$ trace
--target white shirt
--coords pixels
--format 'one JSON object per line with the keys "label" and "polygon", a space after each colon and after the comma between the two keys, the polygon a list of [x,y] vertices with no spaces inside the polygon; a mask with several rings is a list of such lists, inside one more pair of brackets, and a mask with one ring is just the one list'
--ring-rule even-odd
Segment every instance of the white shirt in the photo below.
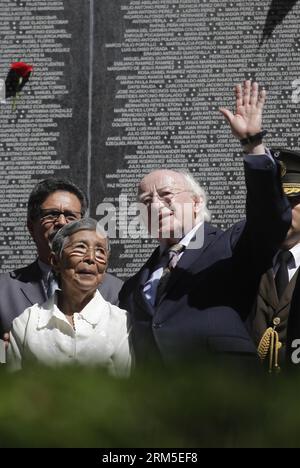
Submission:
{"label": "white shirt", "polygon": [[[300,266],[300,243],[296,245],[290,250],[292,257],[288,263],[287,265],[288,269],[289,279],[290,282]],[[277,262],[277,257],[278,259],[279,252],[275,255],[274,261],[273,263],[274,275],[275,277],[278,271],[279,267],[279,266]]]}
{"label": "white shirt", "polygon": [[[154,307],[156,298],[158,285],[161,278],[163,274],[164,268],[160,267],[152,273],[149,279],[145,284],[143,290],[146,298]],[[183,245],[187,249],[192,240],[195,236],[196,233],[203,224],[203,221],[194,227],[179,243]],[[164,252],[167,248],[165,244],[161,244],[160,249],[160,256],[162,256]],[[178,263],[184,254],[184,250],[178,257]]]}
{"label": "white shirt", "polygon": [[75,330],[57,306],[57,293],[42,305],[37,304],[27,309],[17,318],[13,322],[7,360],[13,370],[20,369],[25,361],[33,361],[52,366],[74,364],[102,366],[108,369],[111,375],[126,376],[130,373],[131,359],[128,336],[129,336],[127,312],[105,301],[97,290],[95,296],[80,313],[74,313]]}

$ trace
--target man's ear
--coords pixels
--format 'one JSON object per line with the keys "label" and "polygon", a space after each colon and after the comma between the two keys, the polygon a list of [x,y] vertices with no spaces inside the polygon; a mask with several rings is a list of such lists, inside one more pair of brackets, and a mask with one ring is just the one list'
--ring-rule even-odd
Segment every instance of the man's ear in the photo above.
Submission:
{"label": "man's ear", "polygon": [[53,252],[51,252],[50,257],[50,263],[52,267],[56,274],[60,272],[60,263],[57,255]]}

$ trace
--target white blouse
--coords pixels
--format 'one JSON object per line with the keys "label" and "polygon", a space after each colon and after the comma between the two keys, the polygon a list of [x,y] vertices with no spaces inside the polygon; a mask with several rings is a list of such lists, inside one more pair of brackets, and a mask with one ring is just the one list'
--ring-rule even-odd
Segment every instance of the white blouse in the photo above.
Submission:
{"label": "white blouse", "polygon": [[116,376],[125,376],[129,375],[131,364],[131,356],[129,342],[129,335],[128,316],[127,312],[105,301],[98,290],[94,297],[81,312],[74,314],[74,329],[57,306],[57,293],[41,306],[37,304],[27,309],[13,321],[7,359],[11,368],[16,370],[22,368],[23,362],[31,361],[53,366],[71,364],[77,364],[93,366],[103,366],[108,369],[109,373]]}

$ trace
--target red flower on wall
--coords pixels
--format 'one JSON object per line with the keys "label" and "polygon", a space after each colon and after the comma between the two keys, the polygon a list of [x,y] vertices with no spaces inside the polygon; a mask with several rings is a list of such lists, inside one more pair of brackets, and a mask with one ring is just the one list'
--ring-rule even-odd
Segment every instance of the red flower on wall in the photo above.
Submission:
{"label": "red flower on wall", "polygon": [[25,63],[26,62],[16,62],[12,63],[8,74],[5,82],[6,86],[6,98],[15,97],[23,88],[27,82],[33,70],[33,66]]}

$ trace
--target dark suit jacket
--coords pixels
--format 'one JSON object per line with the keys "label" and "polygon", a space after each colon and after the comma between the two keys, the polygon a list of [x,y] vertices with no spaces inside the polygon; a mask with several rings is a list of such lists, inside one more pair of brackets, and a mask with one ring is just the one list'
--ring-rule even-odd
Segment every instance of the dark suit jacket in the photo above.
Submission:
{"label": "dark suit jacket", "polygon": [[[37,303],[43,303],[46,299],[42,281],[42,274],[37,261],[28,266],[10,273],[0,275],[0,337],[11,328],[12,321],[18,316],[27,308]],[[99,289],[104,299],[116,305],[118,304],[118,295],[123,283],[121,280],[107,273],[104,275],[104,280]]]}
{"label": "dark suit jacket", "polygon": [[[276,329],[279,335],[279,339],[282,345],[279,351],[279,362],[281,369],[285,364],[287,337],[288,330],[290,336],[295,326],[290,326],[294,314],[291,314],[291,306],[297,311],[296,288],[296,283],[300,286],[298,282],[299,270],[295,273],[279,301],[277,293],[273,269],[272,269],[262,276],[257,298],[254,307],[253,312],[249,318],[248,325],[257,347],[267,329],[274,326],[273,322],[275,318],[279,318],[280,322]],[[299,327],[298,329],[298,338],[300,338]],[[298,311],[300,310],[298,301]]]}
{"label": "dark suit jacket", "polygon": [[241,222],[225,232],[208,224],[205,225],[204,246],[198,250],[186,250],[172,274],[165,294],[156,308],[151,307],[144,297],[143,287],[157,264],[159,255],[159,248],[155,251],[144,267],[132,278],[126,282],[120,293],[120,306],[130,311],[132,322],[132,339],[137,365],[142,364],[158,356],[168,365],[181,359],[186,360],[198,359],[203,353],[256,354],[255,347],[246,330],[243,321],[250,312],[258,287],[261,276],[271,265],[274,254],[285,237],[291,221],[291,212],[287,199],[283,196],[278,168],[265,156],[248,158],[245,164],[245,171],[247,190],[247,221]]}
{"label": "dark suit jacket", "polygon": [[[272,326],[272,318],[277,317],[281,318],[281,323],[276,329],[279,334],[280,341],[283,343],[283,348],[279,354],[282,354],[281,367],[290,370],[294,368],[296,370],[300,369],[300,364],[293,364],[291,357],[296,348],[292,348],[293,340],[300,340],[300,272],[299,268],[285,292],[280,302],[278,300],[273,277],[273,270],[270,270],[267,274],[269,278],[267,285],[270,289],[270,283],[273,281],[274,285],[271,289],[266,290],[263,277],[257,301],[259,306],[262,302],[264,307],[261,307],[260,313],[257,313],[257,306],[254,312],[249,318],[248,326],[253,336],[254,340],[258,343],[263,334],[269,326]],[[285,357],[286,363],[284,362]]]}

